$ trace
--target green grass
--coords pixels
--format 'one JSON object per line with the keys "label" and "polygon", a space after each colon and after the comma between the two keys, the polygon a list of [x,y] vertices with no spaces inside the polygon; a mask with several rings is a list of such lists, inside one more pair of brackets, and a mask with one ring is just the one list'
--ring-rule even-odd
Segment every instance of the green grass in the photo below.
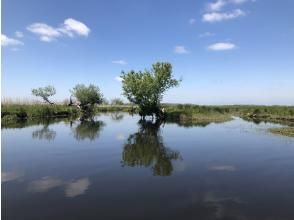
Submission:
{"label": "green grass", "polygon": [[207,118],[216,120],[222,120],[231,116],[238,116],[247,120],[264,121],[283,124],[287,125],[294,126],[294,106],[265,106],[243,105],[221,106],[202,106],[187,104],[180,104],[176,105],[165,105],[164,107],[168,113],[169,117],[188,118],[197,118],[205,120]]}
{"label": "green grass", "polygon": [[72,107],[64,105],[57,105],[37,104],[11,104],[7,105],[1,105],[1,114],[2,120],[6,118],[16,118],[20,119],[31,118],[38,118],[63,117],[67,117],[80,114],[79,113],[79,111],[76,107]]}

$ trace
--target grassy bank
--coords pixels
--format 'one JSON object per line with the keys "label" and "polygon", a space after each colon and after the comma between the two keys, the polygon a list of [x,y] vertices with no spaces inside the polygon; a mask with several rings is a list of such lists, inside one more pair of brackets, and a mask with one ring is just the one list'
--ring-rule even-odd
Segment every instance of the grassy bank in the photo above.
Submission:
{"label": "grassy bank", "polygon": [[202,106],[186,104],[187,105],[178,104],[180,105],[165,105],[166,110],[169,114],[169,117],[176,117],[182,119],[189,118],[202,120],[211,119],[218,121],[226,120],[232,116],[238,116],[244,119],[251,121],[260,121],[278,123],[291,126],[294,126],[294,106],[265,106],[243,105],[221,106]]}
{"label": "grassy bank", "polygon": [[271,128],[268,130],[272,133],[286,136],[293,137],[294,137],[294,127],[284,127],[280,128]]}
{"label": "grassy bank", "polygon": [[20,120],[36,118],[63,118],[67,117],[76,116],[79,114],[79,110],[75,107],[72,107],[64,105],[57,105],[35,104],[31,105],[27,104],[12,104],[8,105],[1,105],[1,111],[2,123],[5,122],[12,120]]}
{"label": "grassy bank", "polygon": [[[171,122],[176,122],[182,126],[205,125],[212,122],[217,123],[228,121],[232,119],[232,116],[238,116],[250,121],[258,122],[261,121],[278,123],[290,126],[294,126],[294,107],[290,106],[239,106],[235,105],[231,106],[202,106],[187,104],[184,105],[164,104],[165,111],[167,116],[167,120]],[[78,108],[60,104],[54,105],[40,104],[37,103],[33,104],[2,104],[1,114],[2,118],[1,124],[5,126],[12,124],[16,121],[22,121],[29,119],[66,118],[75,117],[79,116],[80,112]],[[100,105],[95,107],[95,113],[104,112],[130,112],[135,109],[130,105]],[[275,130],[272,132],[281,133],[290,132],[285,128],[280,131]]]}

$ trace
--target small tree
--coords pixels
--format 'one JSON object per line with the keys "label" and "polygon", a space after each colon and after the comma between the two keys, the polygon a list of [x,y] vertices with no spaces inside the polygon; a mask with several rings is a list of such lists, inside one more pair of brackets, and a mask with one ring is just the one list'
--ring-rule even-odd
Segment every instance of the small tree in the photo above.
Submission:
{"label": "small tree", "polygon": [[54,87],[49,85],[45,87],[41,87],[36,89],[32,89],[32,93],[33,95],[38,97],[38,96],[40,97],[46,102],[50,104],[55,104],[49,100],[48,97],[52,96],[56,94],[56,91]]}
{"label": "small tree", "polygon": [[86,86],[82,84],[77,84],[70,92],[72,93],[72,97],[73,95],[80,103],[81,108],[92,107],[95,105],[93,104],[101,104],[103,101],[103,95],[100,90],[99,87],[96,86],[91,84],[88,86]]}
{"label": "small tree", "polygon": [[140,113],[144,118],[146,114],[147,115],[156,114],[156,117],[159,117],[160,111],[160,103],[163,97],[163,95],[168,89],[179,85],[180,81],[173,78],[172,73],[172,65],[169,63],[163,63],[159,62],[152,65],[151,70],[139,71],[140,72],[131,71],[127,73],[123,72],[121,76],[122,79],[123,95],[131,102],[138,105],[140,109]]}
{"label": "small tree", "polygon": [[118,98],[115,98],[111,100],[111,104],[114,105],[124,105],[124,103],[122,99]]}

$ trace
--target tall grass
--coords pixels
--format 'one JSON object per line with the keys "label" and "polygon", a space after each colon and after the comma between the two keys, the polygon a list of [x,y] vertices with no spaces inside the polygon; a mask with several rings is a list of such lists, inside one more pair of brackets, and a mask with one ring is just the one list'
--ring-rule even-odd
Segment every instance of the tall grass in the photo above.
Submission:
{"label": "tall grass", "polygon": [[1,104],[1,115],[2,117],[9,116],[15,116],[19,118],[32,118],[37,117],[41,118],[52,117],[64,117],[72,115],[75,115],[79,113],[79,111],[77,108],[64,105],[60,105],[36,104],[13,104],[9,103],[11,104]]}

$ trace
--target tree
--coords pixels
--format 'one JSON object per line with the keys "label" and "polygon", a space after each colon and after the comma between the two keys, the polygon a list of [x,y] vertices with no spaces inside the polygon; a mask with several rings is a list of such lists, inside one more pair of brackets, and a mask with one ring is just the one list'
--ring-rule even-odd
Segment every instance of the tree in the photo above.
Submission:
{"label": "tree", "polygon": [[111,100],[111,104],[114,105],[124,105],[124,103],[122,99],[118,98],[115,98]]}
{"label": "tree", "polygon": [[38,97],[38,96],[40,97],[46,102],[50,104],[55,104],[49,100],[48,97],[52,96],[56,94],[56,91],[54,87],[49,85],[45,87],[41,87],[36,89],[32,89],[32,93],[33,95]]}
{"label": "tree", "polygon": [[127,73],[123,72],[121,76],[122,80],[123,95],[131,102],[138,105],[140,109],[140,113],[144,118],[146,114],[147,115],[151,115],[156,114],[157,119],[160,115],[160,103],[163,97],[163,95],[167,90],[171,88],[179,85],[180,80],[174,79],[172,75],[172,64],[163,62],[159,62],[154,64],[153,63],[151,70],[147,70],[135,72],[133,70]]}
{"label": "tree", "polygon": [[75,98],[79,101],[80,105],[81,108],[84,109],[88,107],[93,107],[95,103],[96,104],[101,104],[103,101],[103,95],[100,90],[99,87],[96,86],[91,84],[88,86],[83,85],[85,84],[78,84],[70,91]]}

